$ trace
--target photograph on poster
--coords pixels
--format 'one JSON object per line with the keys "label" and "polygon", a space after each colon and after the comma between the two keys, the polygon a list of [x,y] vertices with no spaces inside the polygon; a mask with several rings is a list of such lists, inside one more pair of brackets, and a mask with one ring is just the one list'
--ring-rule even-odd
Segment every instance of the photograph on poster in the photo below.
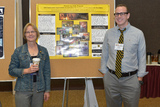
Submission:
{"label": "photograph on poster", "polygon": [[67,39],[63,38],[63,40],[59,41],[56,42],[56,55],[63,55],[63,57],[72,57],[85,56],[89,56],[89,46],[88,41],[82,41],[82,37],[80,37],[79,35],[77,36],[68,37]]}
{"label": "photograph on poster", "polygon": [[57,35],[61,35],[65,33],[65,28],[57,28]]}
{"label": "photograph on poster", "polygon": [[73,47],[68,47],[67,49],[63,50],[63,57],[78,57],[79,56],[78,51],[79,53],[79,48]]}
{"label": "photograph on poster", "polygon": [[71,41],[70,44],[69,42],[70,46],[79,47],[80,41],[81,38],[77,36],[72,37],[74,36],[71,37]]}
{"label": "photograph on poster", "polygon": [[66,37],[67,36],[69,36],[70,32],[69,34],[70,29],[73,29],[70,27],[64,27],[60,28],[57,28],[57,35],[62,35]]}
{"label": "photograph on poster", "polygon": [[79,55],[79,50],[80,52],[79,47],[79,42],[80,38],[75,37],[71,37],[70,40],[69,45],[64,45],[62,49],[63,57],[78,57]]}
{"label": "photograph on poster", "polygon": [[56,46],[56,55],[62,55],[62,46]]}
{"label": "photograph on poster", "polygon": [[73,25],[73,21],[62,21],[62,27],[72,27]]}
{"label": "photograph on poster", "polygon": [[56,46],[63,46],[64,44],[64,42],[62,41],[56,41]]}
{"label": "photograph on poster", "polygon": [[80,26],[80,32],[87,32],[87,22],[79,22]]}
{"label": "photograph on poster", "polygon": [[89,49],[88,40],[87,42],[85,41],[81,41],[80,44],[80,49],[79,56],[89,56]]}
{"label": "photograph on poster", "polygon": [[78,25],[73,25],[72,30],[72,34],[79,34],[80,30],[80,25],[76,24]]}
{"label": "photograph on poster", "polygon": [[59,20],[88,20],[88,13],[59,13]]}
{"label": "photograph on poster", "polygon": [[89,41],[89,33],[79,33],[79,37],[80,36],[82,41]]}

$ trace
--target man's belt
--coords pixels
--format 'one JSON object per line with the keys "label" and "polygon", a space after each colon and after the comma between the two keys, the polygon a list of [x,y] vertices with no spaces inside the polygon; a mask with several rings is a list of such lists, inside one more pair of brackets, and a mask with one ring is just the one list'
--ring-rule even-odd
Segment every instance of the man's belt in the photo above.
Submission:
{"label": "man's belt", "polygon": [[[126,77],[131,76],[137,73],[138,70],[134,70],[136,71],[126,72],[128,73],[122,73],[122,76],[120,77]],[[109,69],[109,72],[113,74],[115,74],[115,71]]]}

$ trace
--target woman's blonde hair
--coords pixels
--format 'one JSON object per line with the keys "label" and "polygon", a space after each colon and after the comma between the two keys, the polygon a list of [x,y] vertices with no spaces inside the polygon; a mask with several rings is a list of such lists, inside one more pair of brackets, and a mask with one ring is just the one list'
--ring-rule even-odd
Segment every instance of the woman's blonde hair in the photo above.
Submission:
{"label": "woman's blonde hair", "polygon": [[36,33],[37,34],[37,38],[39,38],[40,34],[36,26],[32,23],[27,23],[24,28],[23,31],[23,38],[26,39],[26,38],[25,34],[28,26],[32,26],[32,27]]}

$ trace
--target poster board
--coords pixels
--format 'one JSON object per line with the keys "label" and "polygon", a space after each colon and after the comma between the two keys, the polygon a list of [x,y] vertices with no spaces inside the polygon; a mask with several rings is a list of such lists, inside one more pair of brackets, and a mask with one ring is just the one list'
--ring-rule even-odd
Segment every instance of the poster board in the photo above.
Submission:
{"label": "poster board", "polygon": [[43,46],[46,47],[49,53],[50,57],[50,59],[99,59],[101,58],[102,48],[104,37],[106,32],[110,27],[110,5],[106,4],[37,4],[36,7],[36,24],[38,28],[40,33],[40,37],[38,39],[38,44]]}
{"label": "poster board", "polygon": [[[51,78],[71,77],[102,77],[102,75],[98,70],[100,67],[100,59],[50,59],[51,65]],[[58,0],[60,1],[52,0],[44,0],[46,1],[40,0],[30,0],[30,9],[31,7],[30,13],[31,19],[30,21],[35,24],[36,24],[36,4],[83,4],[81,3],[86,4],[106,4],[110,5],[110,14],[111,12],[110,19],[110,27],[113,27],[114,25],[114,17],[112,13],[114,13],[114,1],[110,0],[111,1],[99,0],[86,1],[70,0],[67,1],[63,0]]]}
{"label": "poster board", "polygon": [[12,55],[15,48],[15,40],[16,42],[15,37],[16,33],[15,28],[16,11],[15,12],[16,8],[16,0],[0,0],[0,7],[2,6],[4,7],[4,11],[3,28],[3,52],[4,50],[3,54],[3,58],[1,59],[0,60],[0,69],[1,67],[0,74],[0,81],[11,81],[15,79],[9,75],[8,70],[9,64],[11,59],[11,55]]}

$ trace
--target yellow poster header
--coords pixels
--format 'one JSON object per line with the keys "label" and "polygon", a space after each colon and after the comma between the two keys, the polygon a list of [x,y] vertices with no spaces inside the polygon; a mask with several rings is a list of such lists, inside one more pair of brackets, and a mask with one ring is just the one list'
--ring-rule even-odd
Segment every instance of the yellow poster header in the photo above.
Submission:
{"label": "yellow poster header", "polygon": [[37,4],[37,8],[38,12],[80,12],[78,11],[85,12],[102,12],[106,11],[104,12],[109,12],[109,5],[107,4],[96,4],[92,5],[86,4]]}

